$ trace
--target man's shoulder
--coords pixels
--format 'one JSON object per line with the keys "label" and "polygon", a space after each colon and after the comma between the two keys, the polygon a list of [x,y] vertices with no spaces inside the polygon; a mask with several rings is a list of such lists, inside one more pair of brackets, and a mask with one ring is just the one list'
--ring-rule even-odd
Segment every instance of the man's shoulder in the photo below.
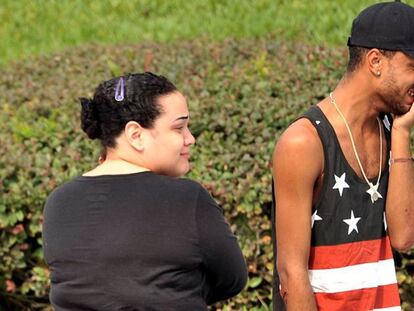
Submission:
{"label": "man's shoulder", "polygon": [[309,119],[305,118],[300,118],[291,124],[283,133],[277,142],[273,154],[272,161],[274,165],[274,169],[281,169],[290,175],[294,171],[303,173],[305,170],[310,172],[316,178],[323,171],[324,165],[324,152],[322,142],[315,127]]}
{"label": "man's shoulder", "polygon": [[318,133],[316,129],[310,120],[306,118],[299,118],[288,127],[282,134],[280,138],[276,144],[283,148],[293,149],[294,152],[296,148],[315,149],[321,146],[321,142]]}

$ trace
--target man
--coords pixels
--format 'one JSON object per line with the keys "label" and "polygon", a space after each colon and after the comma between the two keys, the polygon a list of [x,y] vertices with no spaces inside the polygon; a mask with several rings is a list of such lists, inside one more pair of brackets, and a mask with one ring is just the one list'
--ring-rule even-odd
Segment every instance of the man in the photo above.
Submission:
{"label": "man", "polygon": [[414,8],[399,2],[378,3],[365,9],[353,22],[351,35],[348,41],[350,56],[347,72],[329,96],[288,127],[276,145],[273,157],[273,168],[275,192],[275,222],[277,242],[277,269],[280,279],[280,286],[276,283],[274,297],[274,308],[292,310],[401,310],[391,247],[399,251],[405,251],[414,245],[414,168],[410,148],[410,132],[414,124]]}

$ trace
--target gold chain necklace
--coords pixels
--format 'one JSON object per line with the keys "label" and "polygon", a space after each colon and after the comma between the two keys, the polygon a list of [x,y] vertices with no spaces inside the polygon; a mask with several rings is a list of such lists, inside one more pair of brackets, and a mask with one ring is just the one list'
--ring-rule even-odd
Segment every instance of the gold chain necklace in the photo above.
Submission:
{"label": "gold chain necklace", "polygon": [[354,153],[363,176],[369,187],[367,192],[371,197],[372,204],[373,203],[382,197],[378,190],[380,178],[381,178],[382,166],[382,150],[383,146],[382,135],[381,122],[377,116],[377,120],[379,128],[380,144],[380,155],[379,170],[378,177],[377,181],[375,185],[369,181],[362,166],[361,162],[358,155],[352,134],[348,124],[344,116],[337,105],[332,93],[331,91],[330,95],[331,102],[343,120],[347,129],[350,138]]}

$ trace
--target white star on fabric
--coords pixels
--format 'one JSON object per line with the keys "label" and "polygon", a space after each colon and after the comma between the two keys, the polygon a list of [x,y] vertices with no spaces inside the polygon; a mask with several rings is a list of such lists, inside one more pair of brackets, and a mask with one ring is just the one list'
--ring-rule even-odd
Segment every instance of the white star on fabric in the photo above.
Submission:
{"label": "white star on fabric", "polygon": [[320,220],[324,220],[318,215],[317,214],[317,210],[314,210],[316,211],[312,214],[311,221],[311,228],[313,228],[314,224],[314,222]]}
{"label": "white star on fabric", "polygon": [[342,177],[339,177],[334,174],[335,180],[335,184],[332,189],[338,189],[340,196],[342,196],[343,190],[345,188],[350,188],[350,186],[346,183],[345,179],[346,177],[346,173],[344,173],[340,176]]}
{"label": "white star on fabric", "polygon": [[382,199],[383,198],[378,189],[379,184],[373,185],[371,182],[370,184],[370,188],[366,191],[371,197],[371,198],[372,204],[380,198]]}
{"label": "white star on fabric", "polygon": [[316,120],[315,122],[318,126],[321,122],[319,120]]}
{"label": "white star on fabric", "polygon": [[387,115],[385,115],[383,121],[384,124],[387,130],[390,131],[390,127],[391,125]]}
{"label": "white star on fabric", "polygon": [[349,226],[348,229],[348,236],[354,230],[358,233],[359,233],[358,231],[357,224],[361,218],[362,217],[354,217],[354,214],[352,209],[351,211],[351,215],[349,219],[343,219],[343,223],[344,222]]}
{"label": "white star on fabric", "polygon": [[384,219],[384,225],[386,231],[387,229],[387,225],[386,216],[385,212],[383,213]]}

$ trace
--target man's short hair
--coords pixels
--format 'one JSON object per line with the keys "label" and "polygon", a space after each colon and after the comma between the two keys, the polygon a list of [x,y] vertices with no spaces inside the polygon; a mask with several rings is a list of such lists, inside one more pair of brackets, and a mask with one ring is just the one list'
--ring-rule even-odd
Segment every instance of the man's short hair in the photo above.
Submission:
{"label": "man's short hair", "polygon": [[[357,46],[349,46],[349,61],[347,67],[347,72],[350,73],[354,72],[358,67],[362,64],[363,58],[368,52],[372,48],[368,48]],[[392,51],[380,49],[379,50],[384,56],[388,58],[392,58],[395,55],[396,51]]]}

